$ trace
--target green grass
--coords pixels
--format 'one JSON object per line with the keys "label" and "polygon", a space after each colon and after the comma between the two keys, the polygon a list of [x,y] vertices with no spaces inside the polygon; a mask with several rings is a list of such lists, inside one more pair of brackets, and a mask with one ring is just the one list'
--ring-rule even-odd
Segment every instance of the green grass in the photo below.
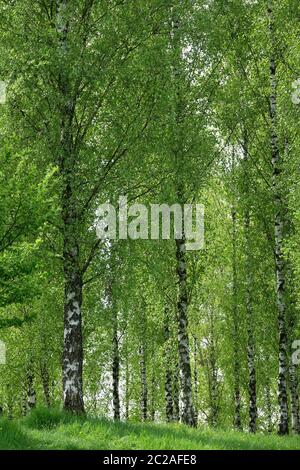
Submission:
{"label": "green grass", "polygon": [[277,450],[300,449],[300,437],[292,436],[286,437],[258,434],[254,436],[244,433],[220,430],[213,430],[205,428],[195,429],[189,429],[181,425],[136,424],[114,423],[105,419],[79,418],[55,409],[51,410],[40,408],[35,410],[25,418],[15,421],[10,421],[4,418],[0,419],[0,449],[64,449],[68,450],[93,449],[115,450],[120,449],[143,449],[150,450],[159,449],[170,450],[223,449],[227,450],[252,449],[272,449]]}

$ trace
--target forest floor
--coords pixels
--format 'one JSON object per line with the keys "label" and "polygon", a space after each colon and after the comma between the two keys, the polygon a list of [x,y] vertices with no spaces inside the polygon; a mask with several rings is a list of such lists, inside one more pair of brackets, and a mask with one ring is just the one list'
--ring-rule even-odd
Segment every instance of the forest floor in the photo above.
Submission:
{"label": "forest floor", "polygon": [[277,450],[300,449],[300,437],[293,436],[281,437],[274,435],[258,434],[254,436],[244,433],[222,430],[213,430],[205,428],[195,429],[189,429],[181,425],[138,424],[114,423],[105,419],[78,418],[56,410],[37,409],[25,418],[16,421],[0,418],[0,450],[6,450],[16,449],[21,450],[33,449],[40,450],[63,449],[68,450],[93,449],[97,450],[138,449],[152,450],[156,449],[173,450],[210,450],[214,449],[237,450],[263,450],[272,449]]}

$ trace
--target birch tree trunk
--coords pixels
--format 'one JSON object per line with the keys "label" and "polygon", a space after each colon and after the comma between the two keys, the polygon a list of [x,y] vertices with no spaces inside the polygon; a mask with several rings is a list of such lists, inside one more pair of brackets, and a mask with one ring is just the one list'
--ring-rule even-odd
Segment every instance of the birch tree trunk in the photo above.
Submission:
{"label": "birch tree trunk", "polygon": [[281,179],[282,171],[277,132],[277,88],[276,65],[276,46],[274,26],[273,7],[273,2],[270,0],[268,9],[269,17],[269,25],[271,44],[272,49],[270,60],[270,93],[269,104],[271,127],[271,161],[273,172],[273,196],[275,216],[274,219],[275,253],[276,289],[278,320],[279,338],[279,363],[278,386],[279,418],[279,424],[278,433],[281,435],[288,434],[288,411],[287,388],[287,376],[288,372],[287,361],[287,339],[286,316],[285,293],[285,271],[283,251],[284,221],[284,205],[282,200]]}
{"label": "birch tree trunk", "polygon": [[171,359],[170,342],[170,338],[169,317],[168,310],[169,309],[165,308],[164,323],[164,329],[165,351],[165,399],[166,421],[171,423],[173,420],[173,399],[172,380]]}
{"label": "birch tree trunk", "polygon": [[156,381],[154,371],[152,368],[151,387],[151,396],[150,413],[150,417],[151,421],[155,422],[155,415],[156,409],[155,411],[156,401]]}
{"label": "birch tree trunk", "polygon": [[293,339],[297,330],[296,325],[297,316],[295,292],[297,287],[294,285],[293,278],[293,274],[289,263],[289,268],[287,273],[287,277],[289,282],[289,286],[288,319],[288,330],[289,334],[288,345],[289,362],[288,381],[290,394],[291,414],[291,420],[292,432],[297,435],[300,434],[300,418],[299,395],[298,365],[294,363],[293,354],[293,346],[292,348]]}
{"label": "birch tree trunk", "polygon": [[176,240],[176,256],[177,264],[178,286],[178,301],[177,305],[178,325],[178,337],[179,359],[179,363],[181,383],[181,398],[182,402],[181,419],[183,423],[192,426],[196,425],[195,413],[193,403],[191,370],[188,331],[188,319],[187,312],[188,304],[187,281],[186,254],[185,236],[183,232],[182,238]]}
{"label": "birch tree trunk", "polygon": [[272,406],[270,388],[270,382],[271,381],[267,380],[266,389],[266,398],[267,424],[267,429],[269,434],[271,434],[273,431],[272,418]]}
{"label": "birch tree trunk", "polygon": [[143,341],[140,346],[139,354],[140,356],[140,365],[141,387],[141,418],[143,422],[147,421],[148,409],[148,396],[147,377],[146,368],[145,351],[145,347],[143,343]]}
{"label": "birch tree trunk", "polygon": [[216,347],[215,324],[215,316],[213,310],[210,310],[209,314],[210,332],[209,338],[208,357],[207,363],[208,369],[208,382],[209,388],[210,408],[210,412],[209,421],[212,427],[216,427],[218,423],[219,408],[218,385],[218,379],[217,360]]}
{"label": "birch tree trunk", "polygon": [[[193,366],[194,364],[193,373],[193,383],[194,402],[195,416],[197,417],[198,415],[198,394],[199,390],[198,381],[198,345],[196,336],[193,335]],[[196,419],[197,422],[197,418]]]}
{"label": "birch tree trunk", "polygon": [[21,402],[21,408],[22,416],[24,417],[26,416],[28,411],[27,400],[27,391],[25,390],[22,391]]}
{"label": "birch tree trunk", "polygon": [[126,359],[125,374],[125,420],[128,421],[129,419],[129,400],[130,396],[129,385],[129,362],[128,351],[128,347],[127,343],[128,339],[126,337],[125,361]]}
{"label": "birch tree trunk", "polygon": [[113,308],[113,344],[112,351],[113,357],[112,366],[113,388],[113,404],[114,420],[119,422],[120,418],[120,405],[119,386],[120,364],[119,348],[118,329],[118,324],[117,311]]}
{"label": "birch tree trunk", "polygon": [[233,204],[231,212],[232,222],[232,275],[232,306],[233,328],[233,360],[234,404],[234,427],[239,430],[242,430],[241,417],[241,405],[240,382],[240,363],[238,342],[239,340],[239,331],[238,324],[239,320],[238,315],[238,303],[237,270],[237,244],[236,221],[236,209]]}
{"label": "birch tree trunk", "polygon": [[50,386],[50,379],[48,370],[47,365],[43,359],[42,358],[40,365],[40,369],[42,384],[43,388],[44,398],[46,406],[50,408],[51,406]]}
{"label": "birch tree trunk", "polygon": [[116,274],[114,271],[116,264],[116,255],[114,243],[110,241],[110,261],[108,265],[109,276],[106,295],[107,307],[112,328],[112,388],[113,410],[114,421],[120,421],[120,394],[119,390],[120,376],[120,362],[119,343],[118,320],[118,311],[114,291]]}
{"label": "birch tree trunk", "polygon": [[297,365],[293,363],[292,358],[289,368],[289,382],[291,397],[291,410],[292,426],[292,430],[294,434],[300,434],[300,425],[299,402],[299,398],[298,389],[299,385],[297,373]]}
{"label": "birch tree trunk", "polygon": [[210,422],[212,426],[212,427],[216,427],[218,423],[219,406],[218,405],[218,387],[217,372],[214,361],[213,359],[213,363],[211,360],[211,372],[210,391],[211,405]]}
{"label": "birch tree trunk", "polygon": [[249,379],[248,383],[249,403],[249,433],[255,433],[257,428],[256,380],[255,355],[254,333],[253,302],[252,296],[253,288],[252,257],[252,252],[250,226],[250,210],[249,179],[250,178],[248,168],[249,164],[248,145],[248,136],[246,130],[244,130],[244,140],[243,147],[244,154],[245,176],[244,188],[245,190],[245,203],[246,205],[244,219],[244,229],[245,243],[246,261],[245,265],[246,271],[246,302],[247,324],[247,356]]}
{"label": "birch tree trunk", "polygon": [[[297,292],[297,285],[295,281],[296,277],[292,267],[292,263],[289,258],[286,263],[287,294],[287,320],[288,342],[288,361],[289,365],[288,378],[288,382],[290,394],[291,414],[291,420],[292,432],[297,435],[300,434],[300,417],[299,394],[298,365],[294,362],[293,355],[293,340],[298,331],[299,321],[298,323],[297,300],[296,294]],[[291,217],[288,208],[285,212],[285,222],[286,232],[288,232],[288,236],[295,236],[295,228]],[[285,158],[288,159],[289,155],[289,147],[288,138],[286,138],[285,147]]]}
{"label": "birch tree trunk", "polygon": [[[11,420],[13,419],[13,397],[11,388],[10,384],[7,384],[6,387],[7,404],[8,410],[8,419]],[[24,398],[25,408],[27,408],[27,407],[26,398],[26,392],[25,390]],[[27,409],[26,410],[25,415],[27,414]],[[24,412],[24,407],[23,410]]]}
{"label": "birch tree trunk", "polygon": [[[191,369],[188,330],[188,311],[187,271],[186,252],[186,242],[184,228],[184,219],[182,214],[182,231],[179,238],[175,238],[176,250],[176,265],[178,285],[177,304],[178,340],[178,360],[180,375],[180,388],[181,408],[180,417],[182,422],[187,425],[192,426],[196,426],[196,420],[193,402]],[[174,88],[175,118],[174,123],[173,136],[175,144],[172,150],[174,157],[175,183],[174,188],[177,199],[177,203],[181,204],[183,210],[184,190],[181,173],[183,163],[182,142],[179,142],[178,137],[182,132],[182,128],[184,120],[182,113],[184,98],[181,86],[182,71],[183,67],[181,62],[182,58],[182,47],[180,33],[180,19],[176,13],[172,11],[170,38],[170,43],[173,55],[172,72]]]}
{"label": "birch tree trunk", "polygon": [[59,83],[59,91],[61,99],[60,110],[60,146],[58,159],[62,185],[61,202],[62,206],[63,238],[63,259],[65,292],[64,301],[64,339],[62,369],[63,379],[64,409],[77,413],[84,413],[82,374],[83,357],[81,308],[82,302],[82,273],[80,268],[78,234],[79,224],[76,206],[76,195],[74,189],[76,170],[76,159],[72,139],[72,125],[75,105],[73,100],[70,80],[68,74],[68,43],[69,25],[67,17],[67,9],[70,5],[68,0],[57,0],[57,31],[59,39],[60,62]]}
{"label": "birch tree trunk", "polygon": [[36,407],[36,392],[34,386],[34,374],[31,368],[27,373],[27,407],[29,411],[34,408]]}
{"label": "birch tree trunk", "polygon": [[247,323],[247,356],[249,379],[248,385],[249,401],[249,433],[255,433],[257,428],[257,415],[256,392],[256,379],[255,356],[254,335],[253,328],[254,324],[253,315],[252,288],[253,289],[251,260],[250,236],[249,232],[250,230],[250,217],[248,209],[246,211],[244,224],[246,243],[246,301]]}

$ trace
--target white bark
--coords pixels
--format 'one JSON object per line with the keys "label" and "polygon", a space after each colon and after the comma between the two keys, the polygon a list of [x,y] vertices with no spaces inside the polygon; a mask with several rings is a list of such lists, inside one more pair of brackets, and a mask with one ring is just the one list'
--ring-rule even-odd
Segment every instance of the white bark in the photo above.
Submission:
{"label": "white bark", "polygon": [[181,385],[181,399],[182,403],[181,418],[182,422],[190,426],[196,426],[196,420],[193,403],[192,388],[192,382],[190,360],[190,354],[188,332],[188,320],[187,311],[188,305],[187,282],[186,253],[185,239],[183,234],[183,238],[176,240],[176,255],[177,263],[178,285],[178,301],[177,305],[178,317],[178,336],[179,362]]}
{"label": "white bark", "polygon": [[57,0],[57,17],[56,26],[59,39],[60,64],[58,81],[61,100],[60,115],[60,140],[58,160],[62,184],[61,202],[62,206],[63,238],[63,256],[65,289],[64,312],[64,325],[63,370],[63,384],[64,408],[75,413],[84,413],[82,374],[83,356],[81,307],[82,303],[82,273],[80,269],[78,235],[78,222],[75,196],[74,191],[74,183],[76,168],[76,159],[72,143],[72,121],[74,117],[74,104],[72,98],[71,84],[68,73],[69,67],[65,65],[68,64],[68,27],[67,10],[70,4],[68,0]]}

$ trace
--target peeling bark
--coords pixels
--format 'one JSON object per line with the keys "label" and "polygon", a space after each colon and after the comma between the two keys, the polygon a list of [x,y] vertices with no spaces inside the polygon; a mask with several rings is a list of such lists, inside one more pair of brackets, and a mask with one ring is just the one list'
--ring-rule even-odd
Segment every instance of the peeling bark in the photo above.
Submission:
{"label": "peeling bark", "polygon": [[65,290],[64,305],[64,340],[62,364],[64,405],[64,409],[77,413],[84,413],[82,376],[83,356],[81,307],[82,303],[82,274],[80,266],[78,235],[79,220],[76,205],[76,197],[74,191],[74,183],[76,171],[76,157],[72,139],[72,124],[74,116],[74,105],[67,65],[68,61],[68,26],[67,14],[68,0],[57,0],[57,31],[59,39],[59,46],[61,65],[59,75],[59,90],[61,97],[60,145],[58,158],[62,187],[61,195],[63,232],[63,261]]}
{"label": "peeling bark", "polygon": [[187,283],[186,250],[184,232],[182,238],[176,240],[176,256],[177,264],[178,286],[178,301],[177,305],[178,325],[178,336],[179,362],[181,385],[181,398],[182,402],[181,421],[185,424],[192,426],[196,426],[196,421],[193,403],[192,388],[191,366],[190,363],[190,353],[188,333],[188,318],[187,314],[188,302]]}
{"label": "peeling bark", "polygon": [[83,357],[82,332],[81,307],[82,301],[82,280],[78,270],[78,262],[77,249],[70,248],[73,244],[69,244],[69,236],[65,240],[64,256],[65,260],[65,296],[64,319],[64,338],[63,361],[63,379],[64,409],[77,413],[84,413],[82,373]]}

